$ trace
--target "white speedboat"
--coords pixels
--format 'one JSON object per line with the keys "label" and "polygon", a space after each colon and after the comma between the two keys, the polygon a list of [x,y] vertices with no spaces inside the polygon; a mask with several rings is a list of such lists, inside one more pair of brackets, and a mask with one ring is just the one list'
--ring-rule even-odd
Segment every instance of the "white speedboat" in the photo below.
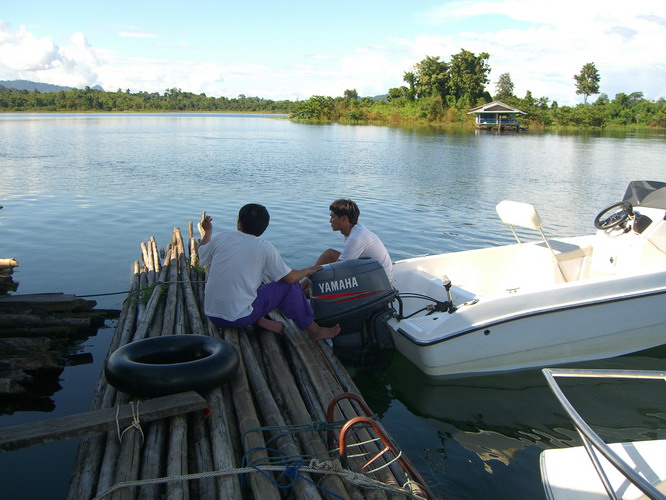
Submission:
{"label": "white speedboat", "polygon": [[549,449],[542,452],[540,458],[541,475],[546,497],[550,500],[599,500],[608,498],[617,499],[666,499],[666,462],[663,457],[666,452],[666,440],[662,439],[642,441],[607,443],[591,428],[569,401],[556,381],[557,377],[620,379],[646,379],[666,381],[666,372],[638,370],[586,370],[542,369],[548,384],[580,435],[583,445],[569,448]]}
{"label": "white speedboat", "polygon": [[[398,293],[393,303],[394,312],[386,321],[397,349],[428,375],[510,370],[613,357],[666,344],[666,182],[633,181],[629,186],[622,201],[603,210],[595,219],[596,233],[588,236],[547,239],[542,230],[542,221],[530,204],[504,201],[497,205],[498,216],[514,231],[518,244],[414,258],[396,262],[394,266],[394,285]],[[537,230],[542,234],[539,241],[521,243],[513,226]]]}

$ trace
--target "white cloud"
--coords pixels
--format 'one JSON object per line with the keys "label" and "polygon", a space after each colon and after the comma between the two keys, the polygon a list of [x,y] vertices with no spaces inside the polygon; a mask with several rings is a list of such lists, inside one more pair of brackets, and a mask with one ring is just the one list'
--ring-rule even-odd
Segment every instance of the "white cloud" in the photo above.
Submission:
{"label": "white cloud", "polygon": [[0,28],[2,32],[0,39],[0,64],[10,69],[18,71],[34,71],[54,67],[60,56],[59,51],[57,47],[50,38],[46,37],[39,39],[28,32],[22,27],[12,33],[8,28],[8,24],[3,24]]}
{"label": "white cloud", "polygon": [[[107,90],[126,89],[161,93],[170,87],[215,96],[235,97],[240,94],[275,99],[304,99],[314,95],[341,96],[345,89],[355,88],[361,96],[387,93],[389,88],[403,85],[402,75],[427,55],[447,60],[462,49],[490,54],[490,82],[487,88],[493,94],[499,74],[510,73],[517,95],[522,96],[529,89],[535,97],[547,97],[565,106],[583,101],[575,92],[574,76],[587,62],[594,62],[601,75],[601,91],[613,98],[616,93],[642,91],[649,100],[666,96],[666,65],[662,62],[660,48],[666,45],[666,3],[661,0],[637,0],[617,6],[598,0],[563,0],[554,7],[541,0],[463,1],[449,2],[422,15],[422,34],[388,37],[375,41],[384,45],[364,46],[336,58],[334,50],[298,55],[289,53],[287,59],[275,60],[260,58],[240,64],[214,60],[200,63],[190,59],[168,60],[169,54],[193,48],[192,40],[170,40],[171,47],[161,49],[164,58],[146,58],[137,51],[127,57],[106,46],[91,46],[83,33],[76,33],[68,41],[58,44],[50,37],[36,37],[25,27],[12,28],[9,24],[0,22],[0,80],[21,78],[77,87],[100,85]],[[116,27],[116,33],[125,37],[157,40],[162,38],[134,26]]]}
{"label": "white cloud", "polygon": [[82,33],[75,33],[69,40],[70,44],[62,47],[56,45],[50,37],[37,38],[21,26],[13,32],[9,24],[5,23],[0,26],[0,79],[26,79],[61,85],[81,87],[95,82],[96,76],[94,69],[97,64],[97,59],[94,51]]}
{"label": "white cloud", "polygon": [[[666,97],[666,67],[662,62],[661,51],[656,48],[666,46],[666,2],[659,0],[638,0],[620,4],[597,0],[562,0],[556,4],[535,0],[508,0],[477,2],[467,0],[447,3],[422,15],[423,23],[453,27],[467,19],[470,31],[435,37],[418,37],[403,42],[410,45],[414,54],[439,55],[445,60],[462,48],[473,51],[490,53],[491,81],[487,88],[492,94],[495,89],[494,85],[501,73],[509,73],[516,87],[516,94],[522,96],[529,89],[535,97],[545,96],[562,104],[572,105],[582,101],[575,93],[573,75],[578,73],[585,63],[594,62],[601,76],[601,90],[612,98],[619,92],[643,91],[647,98]],[[485,32],[479,27],[486,26],[490,15],[512,20],[511,28]]]}

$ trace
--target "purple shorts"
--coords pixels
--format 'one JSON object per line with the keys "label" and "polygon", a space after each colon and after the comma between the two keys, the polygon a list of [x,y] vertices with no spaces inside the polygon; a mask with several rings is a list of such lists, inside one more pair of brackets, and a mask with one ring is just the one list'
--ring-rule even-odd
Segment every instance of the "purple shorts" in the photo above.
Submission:
{"label": "purple shorts", "polygon": [[281,281],[268,283],[259,287],[257,291],[257,296],[252,305],[253,311],[248,316],[232,321],[228,321],[221,318],[209,316],[210,321],[215,325],[221,327],[242,328],[253,324],[273,310],[277,309],[288,318],[293,320],[300,329],[305,330],[314,322],[314,313],[309,302],[306,298],[299,283],[288,284]]}

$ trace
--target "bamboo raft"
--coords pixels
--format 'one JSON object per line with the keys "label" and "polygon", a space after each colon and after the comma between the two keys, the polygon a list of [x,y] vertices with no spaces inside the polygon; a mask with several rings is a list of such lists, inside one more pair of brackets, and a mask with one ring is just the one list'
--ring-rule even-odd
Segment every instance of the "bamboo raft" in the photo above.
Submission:
{"label": "bamboo raft", "polygon": [[52,409],[52,402],[48,404],[44,396],[51,395],[59,388],[57,381],[65,366],[81,362],[88,362],[88,357],[74,354],[79,344],[90,336],[96,335],[97,331],[112,314],[108,311],[93,310],[96,302],[60,293],[4,295],[0,289],[0,413],[11,413],[20,409]]}
{"label": "bamboo raft", "polygon": [[[219,330],[207,321],[203,311],[205,270],[197,266],[197,241],[189,224],[189,242],[185,244],[177,227],[162,262],[154,237],[142,245],[141,262],[135,262],[132,281],[108,353],[129,342],[162,335],[193,333],[221,337],[234,345],[242,360],[236,379],[204,394],[207,408],[145,422],[141,418],[141,407],[137,401],[132,425],[86,436],[81,440],[68,495],[69,499],[99,498],[184,499],[279,499],[284,497],[302,499],[335,498],[354,499],[433,498],[409,460],[403,456],[370,413],[353,381],[325,341],[314,342],[290,321],[279,317],[286,325],[283,336],[260,330]],[[117,391],[101,376],[90,406],[91,412],[127,405],[130,397]]]}

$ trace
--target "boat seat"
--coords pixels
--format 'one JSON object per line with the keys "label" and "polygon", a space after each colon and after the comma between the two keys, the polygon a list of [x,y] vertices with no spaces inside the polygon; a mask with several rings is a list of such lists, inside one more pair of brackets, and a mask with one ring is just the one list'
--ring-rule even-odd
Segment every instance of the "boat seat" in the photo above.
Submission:
{"label": "boat seat", "polygon": [[553,259],[557,266],[557,273],[561,272],[566,282],[577,281],[589,276],[590,262],[593,251],[592,245],[587,247],[579,248],[553,255]]}
{"label": "boat seat", "polygon": [[520,244],[522,244],[514,228],[516,226],[539,231],[544,241],[551,252],[555,254],[549,242],[541,228],[543,224],[541,219],[535,208],[531,204],[507,200],[503,200],[496,206],[496,210],[502,222],[510,226],[516,240]]}
{"label": "boat seat", "polygon": [[654,246],[662,252],[666,254],[666,224],[662,222],[659,226],[655,231],[651,233],[648,239]]}
{"label": "boat seat", "polygon": [[518,244],[523,245],[514,228],[516,226],[539,231],[541,237],[555,259],[556,267],[556,281],[563,280],[567,282],[570,280],[566,273],[562,270],[562,266],[557,258],[556,254],[542,229],[543,224],[541,219],[535,208],[531,204],[507,200],[503,200],[496,206],[496,210],[501,220],[510,227]]}

